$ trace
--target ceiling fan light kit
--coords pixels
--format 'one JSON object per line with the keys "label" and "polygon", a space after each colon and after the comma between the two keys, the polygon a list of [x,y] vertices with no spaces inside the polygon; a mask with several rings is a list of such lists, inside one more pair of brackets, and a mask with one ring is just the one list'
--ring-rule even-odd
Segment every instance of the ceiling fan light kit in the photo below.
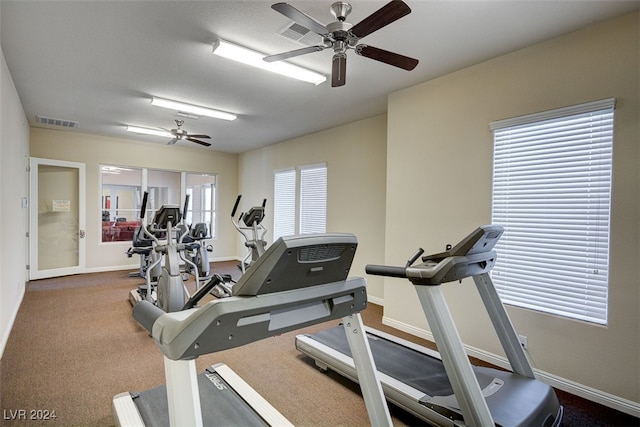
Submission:
{"label": "ceiling fan light kit", "polygon": [[151,101],[151,105],[165,108],[177,111],[178,112],[192,114],[198,116],[205,116],[225,120],[232,121],[236,119],[238,115],[231,113],[200,106],[180,102],[156,97],[152,97]]}
{"label": "ceiling fan light kit", "polygon": [[392,0],[360,22],[354,25],[345,21],[352,10],[351,5],[345,2],[335,2],[331,7],[331,12],[336,21],[325,26],[287,3],[282,2],[271,5],[273,9],[297,23],[322,37],[323,41],[321,44],[265,57],[264,62],[273,63],[285,59],[330,48],[334,51],[332,62],[332,87],[343,86],[346,82],[346,51],[352,49],[358,55],[407,70],[413,70],[418,64],[419,60],[392,52],[366,45],[358,44],[359,40],[412,12],[409,6],[401,0]]}
{"label": "ceiling fan light kit", "polygon": [[265,54],[234,44],[222,39],[218,39],[213,44],[213,54],[245,64],[261,69],[299,80],[317,85],[323,83],[327,79],[325,75],[307,69],[296,65],[284,62],[274,63],[264,62]]}

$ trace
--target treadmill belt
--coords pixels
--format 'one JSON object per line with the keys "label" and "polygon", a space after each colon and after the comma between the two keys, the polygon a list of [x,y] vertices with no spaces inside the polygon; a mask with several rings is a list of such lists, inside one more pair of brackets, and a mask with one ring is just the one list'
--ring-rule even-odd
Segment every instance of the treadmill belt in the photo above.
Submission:
{"label": "treadmill belt", "polygon": [[[243,400],[217,373],[209,368],[205,372],[198,375],[198,382],[203,420],[203,425],[246,426],[269,426],[266,422],[253,410]],[[168,405],[165,384],[141,393],[131,393],[134,401],[146,425],[153,426],[169,426]]]}
{"label": "treadmill belt", "polygon": [[[399,380],[429,396],[448,396],[454,393],[443,365],[441,361],[417,351],[374,335],[367,333],[372,354],[378,371]],[[352,358],[348,342],[342,326],[333,328],[310,335],[313,339]]]}

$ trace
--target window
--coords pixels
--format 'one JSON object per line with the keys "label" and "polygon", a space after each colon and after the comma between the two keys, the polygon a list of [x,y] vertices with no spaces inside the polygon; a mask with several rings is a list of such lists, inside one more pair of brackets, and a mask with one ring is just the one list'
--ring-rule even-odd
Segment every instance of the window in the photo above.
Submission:
{"label": "window", "polygon": [[139,216],[142,194],[141,186],[142,180],[142,170],[133,168],[127,168],[112,166],[101,166],[102,193],[101,202],[102,232],[102,242],[119,241],[128,241],[132,240],[135,228],[140,225]]}
{"label": "window", "polygon": [[492,123],[491,128],[494,134],[494,150],[492,222],[505,226],[505,233],[496,247],[498,257],[492,276],[498,292],[505,303],[590,322],[607,324],[609,221],[613,134],[613,118],[615,98]]}
{"label": "window", "polygon": [[326,230],[326,204],[327,182],[327,170],[325,165],[316,165],[314,166],[304,167],[300,169],[300,204],[299,229],[301,234],[310,233],[324,233]]}
{"label": "window", "polygon": [[181,191],[181,173],[176,171],[156,170],[150,169],[146,170],[147,180],[146,190],[148,193],[148,197],[145,218],[150,215],[151,218],[162,205],[175,205],[179,206],[182,212],[181,200],[182,202]]}
{"label": "window", "polygon": [[[325,163],[300,167],[296,169],[288,169],[275,172],[274,185],[274,240],[283,235],[314,233],[324,233],[326,229],[326,204],[327,182],[327,168]],[[298,193],[295,189],[300,188]]]}
{"label": "window", "polygon": [[213,230],[215,230],[215,189],[216,179],[215,175],[201,174],[194,174],[188,173],[186,176],[186,192],[190,199],[189,206],[185,220],[185,224],[193,225],[199,223],[203,223],[207,225],[209,235],[213,235]]}
{"label": "window", "polygon": [[296,176],[297,174],[295,169],[275,172],[274,193],[274,240],[281,236],[290,235],[295,234],[296,230],[295,211],[296,213]]}
{"label": "window", "polygon": [[101,165],[101,188],[102,242],[123,241],[131,241],[136,227],[140,225],[139,216],[144,191],[148,192],[147,208],[144,219],[152,218],[156,210],[165,204],[177,205],[183,210],[184,194],[190,194],[189,208],[185,222],[189,225],[198,222],[205,222],[212,237],[215,232],[215,175],[148,169],[142,169],[105,165]]}

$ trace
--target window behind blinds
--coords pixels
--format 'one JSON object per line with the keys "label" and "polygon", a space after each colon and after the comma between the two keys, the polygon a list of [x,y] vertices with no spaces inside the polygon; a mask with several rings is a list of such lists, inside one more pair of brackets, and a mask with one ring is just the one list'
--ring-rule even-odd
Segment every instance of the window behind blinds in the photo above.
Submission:
{"label": "window behind blinds", "polygon": [[275,172],[274,189],[274,240],[284,235],[311,233],[326,233],[327,167],[324,163],[283,170]]}
{"label": "window behind blinds", "polygon": [[609,244],[609,223],[614,112],[615,98],[492,123],[491,128],[494,135],[494,154],[492,222],[505,226],[505,233],[496,247],[498,258],[492,277],[500,295],[505,303],[577,319],[603,324],[607,323],[607,307]]}
{"label": "window behind blinds", "polygon": [[274,226],[273,235],[274,241],[281,236],[291,235],[295,233],[296,201],[296,169],[287,169],[289,170],[276,171],[274,181]]}
{"label": "window behind blinds", "polygon": [[324,233],[326,230],[326,210],[327,176],[327,169],[325,164],[302,167],[300,173],[300,233]]}

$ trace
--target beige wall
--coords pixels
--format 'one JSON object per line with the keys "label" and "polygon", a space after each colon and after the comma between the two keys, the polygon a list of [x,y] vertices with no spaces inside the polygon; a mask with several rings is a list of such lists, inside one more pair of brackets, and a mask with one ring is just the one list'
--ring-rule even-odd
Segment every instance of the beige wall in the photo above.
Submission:
{"label": "beige wall", "polygon": [[[609,324],[603,327],[510,307],[509,312],[519,333],[528,336],[529,354],[535,367],[550,374],[636,402],[640,402],[639,285],[639,140],[639,14],[632,14],[495,59],[390,95],[388,113],[386,231],[385,261],[392,264],[402,263],[420,245],[428,252],[443,250],[445,243],[454,243],[479,225],[491,222],[492,137],[489,128],[490,121],[616,96],[613,187],[612,202]],[[492,329],[471,281],[447,286],[446,293],[465,344],[492,354],[502,354],[497,340],[489,333]],[[385,322],[417,332],[429,330],[411,285],[389,278],[385,283]]]}
{"label": "beige wall", "polygon": [[27,279],[26,268],[28,261],[27,253],[28,249],[26,235],[28,228],[28,209],[23,207],[22,200],[28,198],[28,177],[27,168],[29,152],[29,126],[18,95],[1,49],[0,50],[0,220],[0,357],[3,351],[25,290],[25,284]]}
{"label": "beige wall", "polygon": [[[100,200],[98,163],[218,173],[218,236],[214,257],[240,256],[244,249],[227,216],[238,192],[248,207],[268,197],[267,226],[272,231],[273,170],[326,161],[329,169],[328,230],[354,232],[360,243],[352,274],[363,275],[365,263],[402,263],[420,245],[428,251],[440,251],[446,243],[453,243],[479,224],[490,221],[491,169],[492,144],[488,124],[494,120],[613,96],[617,98],[614,161],[609,325],[600,327],[509,307],[509,311],[519,332],[529,337],[529,354],[535,367],[559,378],[634,401],[640,403],[640,356],[639,189],[639,51],[638,14],[631,15],[537,45],[390,95],[389,113],[239,155],[213,153],[204,157],[202,150],[42,129],[31,129],[29,154],[29,128],[3,57],[0,72],[2,108],[0,116],[0,186],[3,196],[0,200],[0,324],[1,352],[24,291],[24,271],[14,268],[26,262],[26,209],[18,209],[21,197],[27,197],[26,155],[87,163],[87,267],[97,270],[138,263],[125,257],[126,243],[100,244]],[[385,302],[385,322],[421,335],[429,330],[412,288],[403,281],[368,277],[373,301]],[[445,289],[466,344],[488,354],[501,354],[485,314],[476,310],[480,302],[469,281]]]}
{"label": "beige wall", "polygon": [[[364,266],[368,263],[379,263],[383,260],[384,242],[386,123],[386,114],[367,119],[242,154],[239,160],[239,188],[247,207],[261,202],[264,197],[268,198],[266,222],[268,230],[267,241],[272,243],[273,217],[273,182],[275,170],[317,163],[326,162],[328,175],[327,232],[350,232],[357,236],[359,245],[352,269],[352,275],[364,275]],[[369,277],[369,293],[373,300],[382,301],[382,279]]]}
{"label": "beige wall", "polygon": [[234,258],[238,255],[235,244],[235,231],[224,213],[231,211],[237,190],[238,158],[236,154],[209,152],[192,148],[104,137],[72,132],[35,128],[31,128],[31,156],[50,159],[72,161],[86,164],[86,198],[87,202],[86,215],[86,266],[88,271],[128,267],[137,268],[139,259],[126,257],[125,253],[130,244],[126,242],[101,243],[100,176],[99,164],[106,164],[120,166],[130,166],[191,172],[215,173],[218,177],[217,209],[218,208],[217,238],[211,242],[214,248],[211,260]]}

